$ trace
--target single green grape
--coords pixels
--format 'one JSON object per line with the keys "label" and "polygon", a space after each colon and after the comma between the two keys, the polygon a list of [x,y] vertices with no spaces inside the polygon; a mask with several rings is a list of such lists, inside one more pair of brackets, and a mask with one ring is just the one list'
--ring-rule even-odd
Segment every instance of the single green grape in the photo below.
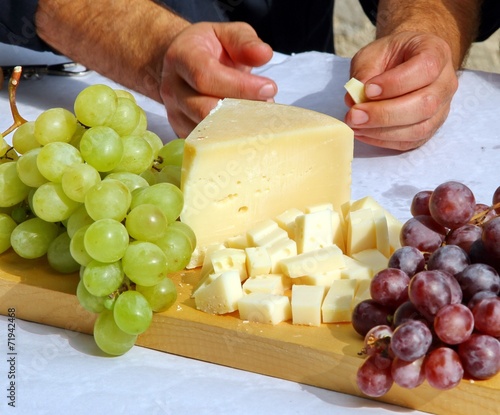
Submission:
{"label": "single green grape", "polygon": [[0,213],[0,253],[7,251],[11,246],[11,235],[13,231],[17,226],[17,224],[8,213]]}
{"label": "single green grape", "polygon": [[23,183],[30,187],[37,188],[48,181],[48,179],[40,173],[37,164],[37,157],[41,150],[41,146],[27,151],[17,162],[16,166],[18,175]]}
{"label": "single green grape", "polygon": [[73,200],[82,203],[84,202],[87,191],[96,185],[101,182],[101,177],[98,171],[94,167],[89,164],[79,164],[69,167],[65,170],[62,176],[61,182],[63,190],[68,197]]}
{"label": "single green grape", "polygon": [[0,157],[4,157],[11,147],[4,139],[2,134],[0,134]]}
{"label": "single green grape", "polygon": [[191,227],[185,223],[180,221],[175,221],[169,224],[170,230],[175,229],[176,229],[181,231],[189,237],[191,243],[192,251],[196,248],[197,242],[196,234],[195,233]]}
{"label": "single green grape", "polygon": [[117,100],[117,108],[113,115],[107,120],[105,125],[113,129],[121,136],[125,136],[131,134],[136,128],[140,120],[140,110],[136,103],[128,98],[118,97]]}
{"label": "single green grape", "polygon": [[125,218],[130,207],[132,196],[128,187],[120,181],[112,179],[107,179],[93,186],[86,192],[85,199],[85,207],[90,217],[96,220],[109,218],[120,222]]}
{"label": "single green grape", "polygon": [[94,221],[88,214],[84,205],[83,204],[77,208],[70,216],[67,221],[66,226],[67,232],[71,239],[76,232],[76,231],[85,226],[92,224]]}
{"label": "single green grape", "polygon": [[12,138],[12,144],[15,150],[20,154],[24,154],[33,149],[41,147],[41,145],[36,139],[34,133],[35,123],[34,121],[30,121],[20,125],[14,132]]}
{"label": "single green grape", "polygon": [[71,238],[70,245],[70,252],[72,256],[82,267],[86,267],[93,259],[87,252],[85,248],[84,239],[86,231],[90,225],[85,225],[75,231]]}
{"label": "single green grape", "polygon": [[127,90],[119,89],[114,89],[115,92],[118,98],[126,98],[131,100],[132,102],[137,103],[135,97],[132,93]]}
{"label": "single green grape", "polygon": [[125,184],[129,189],[132,193],[135,189],[143,187],[148,187],[149,183],[141,176],[134,173],[126,172],[113,172],[115,173],[110,173],[105,176],[104,180],[110,179],[114,179],[119,181]]}
{"label": "single green grape", "polygon": [[77,123],[77,127],[75,132],[72,137],[69,143],[79,150],[80,147],[80,142],[83,135],[87,129],[86,127],[79,123]]}
{"label": "single green grape", "polygon": [[174,185],[169,183],[158,183],[146,188],[140,189],[142,191],[133,193],[132,198],[131,209],[132,209],[141,204],[147,203],[156,205],[162,210],[169,224],[170,223],[174,222],[179,216],[182,210],[184,202],[184,199],[182,191]]}
{"label": "single green grape", "polygon": [[135,129],[130,135],[138,136],[142,136],[147,129],[148,125],[147,117],[145,112],[143,108],[139,107],[140,113],[139,123]]}
{"label": "single green grape", "polygon": [[23,183],[19,177],[17,170],[17,161],[12,161],[0,164],[0,207],[8,207],[16,205],[25,199],[28,195],[30,191],[30,187]]}
{"label": "single green grape", "polygon": [[119,295],[115,302],[113,309],[113,315],[115,322],[120,329],[129,334],[134,335],[138,335],[146,331],[152,322],[153,313],[150,305],[146,298],[139,292],[128,290]]}
{"label": "single green grape", "polygon": [[76,295],[79,302],[82,307],[88,311],[94,313],[101,313],[105,308],[104,304],[108,297],[106,296],[100,296],[102,297],[95,296],[89,293],[84,284],[82,280],[80,280],[77,286]]}
{"label": "single green grape", "polygon": [[77,149],[68,143],[60,142],[54,142],[43,146],[40,150],[37,156],[37,166],[40,172],[44,177],[53,182],[61,183],[64,171],[68,168],[83,163],[84,161],[78,149]]}
{"label": "single green grape", "polygon": [[168,223],[163,211],[157,206],[152,204],[143,204],[137,206],[128,213],[125,224],[130,236],[137,240],[153,242],[165,235]]}
{"label": "single green grape", "polygon": [[153,153],[155,158],[157,157],[160,150],[163,146],[164,145],[162,139],[155,133],[149,130],[146,130],[142,136],[150,145],[153,150]]}
{"label": "single green grape", "polygon": [[47,259],[50,266],[57,271],[64,274],[73,273],[79,270],[80,264],[72,257],[70,250],[70,245],[71,239],[66,231],[56,237],[49,245],[47,253]]}
{"label": "single green grape", "polygon": [[181,166],[167,165],[162,168],[160,172],[157,173],[157,183],[170,183],[180,188],[181,182]]}
{"label": "single green grape", "polygon": [[133,335],[126,333],[120,329],[114,321],[113,312],[109,310],[103,310],[96,319],[93,331],[94,339],[100,350],[107,354],[115,356],[123,355],[133,347],[137,339],[137,335]]}
{"label": "single green grape", "polygon": [[69,143],[77,127],[77,120],[73,113],[63,108],[51,108],[41,113],[35,121],[34,129],[33,133],[36,140],[39,144],[44,146],[50,143],[57,142],[62,142]]}
{"label": "single green grape", "polygon": [[184,231],[169,225],[165,236],[155,241],[155,242],[164,252],[167,258],[167,273],[177,272],[185,268],[190,261],[193,250],[191,238]]}
{"label": "single green grape", "polygon": [[139,175],[146,180],[150,186],[156,184],[157,182],[155,171],[154,169],[148,169],[146,170]]}
{"label": "single green grape", "polygon": [[126,171],[139,174],[148,169],[153,164],[154,158],[153,150],[148,142],[140,136],[129,135],[122,137],[123,149],[123,156],[119,163],[113,169],[114,172]]}
{"label": "single green grape", "polygon": [[149,286],[157,284],[164,276],[164,274],[167,270],[167,258],[161,248],[153,243],[142,241],[134,241],[129,244],[122,259],[122,263],[123,269],[128,278],[133,282],[140,285]]}
{"label": "single green grape", "polygon": [[136,291],[141,293],[148,301],[154,313],[155,312],[164,312],[174,304],[178,296],[176,286],[170,277],[164,277],[159,283],[153,286],[146,286],[136,285]]}
{"label": "single green grape", "polygon": [[119,163],[123,156],[123,143],[121,137],[112,128],[104,126],[97,126],[89,129],[84,132],[80,140],[79,149],[84,160],[95,168],[100,172],[107,172],[113,170]]}
{"label": "single green grape", "polygon": [[60,222],[68,219],[71,215],[81,204],[69,198],[64,192],[61,183],[48,182],[43,184],[34,191],[32,202],[32,208],[35,215],[44,220],[50,222]]}
{"label": "single green grape", "polygon": [[114,90],[109,86],[102,84],[96,84],[87,87],[80,92],[76,98],[74,104],[74,111],[77,118],[82,124],[88,127],[100,126],[105,125],[108,120],[112,117],[116,110],[118,103],[118,99]]}
{"label": "single green grape", "polygon": [[124,274],[120,260],[112,263],[104,263],[94,260],[85,266],[82,277],[82,280],[86,288],[90,294],[100,297],[109,295],[118,289],[122,285],[124,278]]}
{"label": "single green grape", "polygon": [[119,261],[124,255],[129,243],[129,236],[125,226],[121,223],[113,219],[100,219],[90,225],[86,230],[84,237],[84,244],[86,252],[94,259],[101,262],[108,263]]}
{"label": "single green grape", "polygon": [[158,157],[161,161],[159,167],[162,168],[167,165],[182,166],[183,157],[184,151],[185,140],[181,138],[177,138],[168,142],[160,149],[158,153]]}
{"label": "single green grape", "polygon": [[44,256],[47,252],[51,243],[59,234],[59,227],[56,223],[47,222],[37,217],[35,217],[18,224],[11,234],[11,244],[13,249],[20,257],[30,259],[38,258]]}

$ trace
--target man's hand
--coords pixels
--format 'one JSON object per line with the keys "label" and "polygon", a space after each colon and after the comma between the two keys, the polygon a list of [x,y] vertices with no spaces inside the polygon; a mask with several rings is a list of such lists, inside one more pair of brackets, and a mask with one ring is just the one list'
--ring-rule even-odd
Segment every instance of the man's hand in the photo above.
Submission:
{"label": "man's hand", "polygon": [[449,112],[451,100],[458,87],[458,82],[452,59],[452,55],[449,45],[438,36],[411,32],[402,32],[383,37],[366,46],[355,55],[351,64],[351,76],[365,83],[365,92],[369,101],[355,105],[347,94],[346,103],[350,108],[345,118],[346,123],[354,130],[356,138],[371,145],[400,150],[410,150],[423,144],[432,137],[445,120]]}
{"label": "man's hand", "polygon": [[272,100],[277,91],[277,86],[271,79],[251,74],[251,69],[265,64],[271,59],[273,53],[271,47],[260,40],[253,29],[249,25],[242,23],[196,23],[181,31],[170,45],[164,57],[160,93],[167,110],[169,122],[178,136],[184,137],[215,107],[219,99],[227,97],[257,100]]}

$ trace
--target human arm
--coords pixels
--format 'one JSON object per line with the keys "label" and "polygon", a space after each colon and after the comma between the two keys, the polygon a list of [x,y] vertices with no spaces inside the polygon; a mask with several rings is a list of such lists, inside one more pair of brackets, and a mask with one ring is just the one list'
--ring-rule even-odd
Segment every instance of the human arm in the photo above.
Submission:
{"label": "human arm", "polygon": [[460,68],[470,45],[476,36],[480,6],[479,0],[465,0],[458,2],[451,0],[380,0],[377,18],[377,40],[364,47],[354,56],[351,66],[351,75],[366,83],[366,94],[371,101],[356,105],[347,97],[346,102],[351,108],[346,115],[346,122],[354,129],[356,137],[361,141],[378,146],[402,150],[414,149],[429,140],[443,123],[448,115],[452,98],[458,86],[456,70]]}
{"label": "human arm", "polygon": [[263,85],[271,85],[272,93],[265,98],[271,98],[276,93],[276,85],[268,79],[250,74],[250,65],[262,65],[272,57],[272,50],[260,40],[249,26],[236,23],[210,23],[191,24],[171,11],[150,0],[100,0],[98,4],[91,0],[40,0],[35,18],[37,33],[51,47],[74,60],[127,87],[165,104],[172,126],[178,135],[185,136],[215,105],[218,99],[227,96],[238,96],[257,99]]}

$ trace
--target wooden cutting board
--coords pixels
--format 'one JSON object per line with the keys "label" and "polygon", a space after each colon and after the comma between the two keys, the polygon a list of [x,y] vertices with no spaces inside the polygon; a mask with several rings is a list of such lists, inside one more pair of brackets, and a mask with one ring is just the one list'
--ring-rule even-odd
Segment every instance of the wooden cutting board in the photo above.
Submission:
{"label": "wooden cutting board", "polygon": [[[295,326],[290,323],[282,323],[276,326],[245,322],[239,319],[237,313],[223,316],[210,315],[196,310],[190,295],[193,283],[197,280],[198,270],[181,272],[173,276],[178,288],[178,300],[167,312],[156,314],[151,327],[138,340],[138,345],[162,351],[332,390],[353,395],[362,396],[355,383],[356,372],[363,359],[358,353],[362,347],[362,341],[349,324],[330,324],[319,327]],[[8,307],[14,307],[18,318],[85,333],[91,333],[95,316],[82,308],[74,294],[79,279],[78,275],[60,275],[51,270],[45,260],[22,260],[10,250],[0,256],[0,313],[6,315]],[[404,389],[394,385],[390,392],[380,399],[385,402],[440,415],[485,415],[500,414],[500,375],[487,381],[462,381],[458,387],[448,391],[438,391],[425,384],[413,390]]]}

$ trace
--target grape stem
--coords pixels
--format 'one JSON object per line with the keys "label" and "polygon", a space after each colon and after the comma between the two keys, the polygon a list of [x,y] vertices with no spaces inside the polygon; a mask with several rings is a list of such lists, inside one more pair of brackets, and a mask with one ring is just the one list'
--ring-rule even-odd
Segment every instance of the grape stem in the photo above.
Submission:
{"label": "grape stem", "polygon": [[487,214],[491,212],[493,210],[500,208],[500,202],[495,204],[488,209],[484,211],[482,211],[476,214],[471,218],[470,223],[472,223],[478,225],[482,225],[484,220],[485,219]]}
{"label": "grape stem", "polygon": [[17,88],[19,84],[22,72],[22,67],[17,65],[14,69],[10,79],[8,87],[10,107],[14,123],[5,131],[0,135],[4,137],[13,131],[21,125],[27,122],[19,113],[16,102],[16,94]]}

